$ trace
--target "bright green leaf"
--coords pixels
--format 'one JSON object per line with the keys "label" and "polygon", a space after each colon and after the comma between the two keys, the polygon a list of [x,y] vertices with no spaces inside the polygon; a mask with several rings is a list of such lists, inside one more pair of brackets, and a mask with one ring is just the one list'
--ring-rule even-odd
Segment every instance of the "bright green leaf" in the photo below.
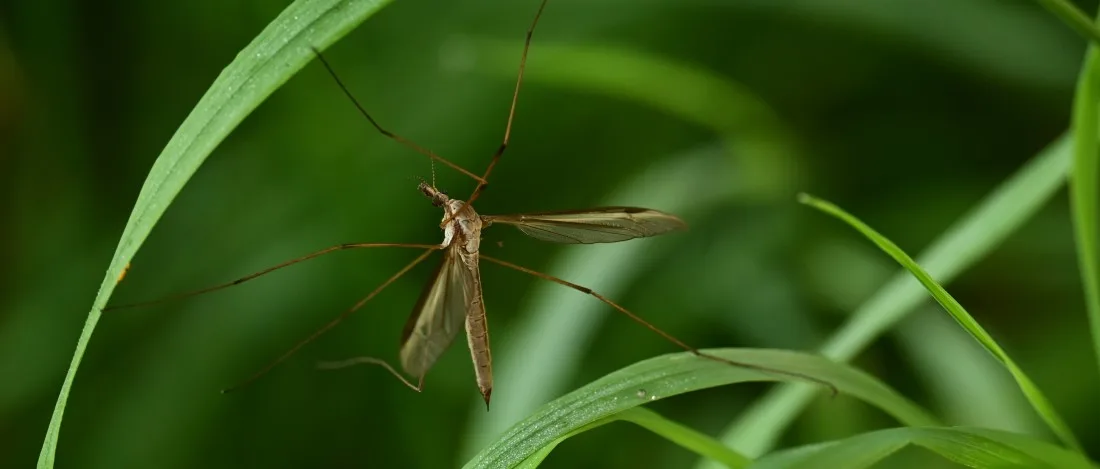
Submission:
{"label": "bright green leaf", "polygon": [[1046,397],[1030,379],[972,316],[938,283],[919,265],[900,248],[880,234],[850,214],[831,203],[803,194],[799,198],[801,202],[812,206],[844,221],[859,231],[910,272],[932,295],[936,300],[955,320],[1004,365],[1013,376],[1031,404],[1056,435],[1067,445],[1076,449],[1081,449],[1077,439]]}
{"label": "bright green leaf", "polygon": [[[947,229],[919,255],[921,265],[943,282],[949,281],[990,253],[996,246],[1033,216],[1062,187],[1071,162],[1070,137],[1064,136],[1054,142],[989,194],[968,213]],[[926,291],[904,270],[895,275],[852,314],[850,319],[820,348],[823,356],[842,361],[850,360],[867,347],[878,337],[910,313],[927,298]],[[723,432],[722,441],[752,456],[761,454],[774,445],[779,436],[810,400],[811,388],[798,384],[785,384],[767,394]],[[710,468],[705,460],[697,467]]]}
{"label": "bright green leaf", "polygon": [[1100,208],[1098,180],[1100,176],[1100,162],[1097,157],[1100,149],[1100,90],[1100,50],[1092,44],[1088,49],[1077,84],[1072,114],[1074,169],[1070,182],[1071,196],[1079,265],[1082,279],[1095,354],[1100,361],[1100,256],[1100,250],[1097,245],[1100,234],[1100,223],[1097,212]]}
{"label": "bright green leaf", "polygon": [[75,376],[93,332],[121,274],[174,198],[210,153],[240,122],[281,85],[315,57],[310,47],[323,49],[332,44],[385,5],[390,0],[298,0],[291,4],[258,35],[221,73],[173,136],[154,164],[142,188],[81,332],[72,360],[59,394],[39,457],[38,468],[52,468],[64,410]]}

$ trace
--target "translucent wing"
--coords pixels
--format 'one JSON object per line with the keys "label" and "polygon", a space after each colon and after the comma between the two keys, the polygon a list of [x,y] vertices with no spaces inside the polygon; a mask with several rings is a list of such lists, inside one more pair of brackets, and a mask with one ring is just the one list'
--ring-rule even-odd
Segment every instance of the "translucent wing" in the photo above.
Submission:
{"label": "translucent wing", "polygon": [[466,314],[467,295],[472,287],[464,284],[463,280],[461,260],[453,247],[444,251],[444,259],[423,291],[406,324],[401,343],[400,359],[404,370],[411,375],[418,378],[424,376],[463,328]]}
{"label": "translucent wing", "polygon": [[654,210],[632,207],[605,207],[585,210],[547,212],[498,216],[481,216],[484,223],[502,223],[514,225],[524,233],[537,239],[558,243],[581,244],[618,242],[636,238],[660,235],[674,230],[686,228],[686,224],[676,216]]}

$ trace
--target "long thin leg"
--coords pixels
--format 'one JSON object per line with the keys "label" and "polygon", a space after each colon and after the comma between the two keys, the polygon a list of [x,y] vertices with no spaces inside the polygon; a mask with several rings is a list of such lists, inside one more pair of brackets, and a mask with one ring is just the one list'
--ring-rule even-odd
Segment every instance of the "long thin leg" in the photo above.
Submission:
{"label": "long thin leg", "polygon": [[546,5],[548,0],[542,0],[533,20],[525,35],[525,41],[521,57],[518,74],[505,131],[501,144],[496,151],[481,178],[481,180],[467,201],[467,203],[472,203],[479,197],[481,192],[487,184],[487,181],[492,171],[508,146],[518,98],[522,83],[528,54],[534,31]]}
{"label": "long thin leg", "polygon": [[[478,183],[471,195],[455,213],[461,212],[463,207],[472,203],[479,198],[486,185],[490,175],[508,146],[518,98],[522,83],[528,54],[534,31],[546,5],[549,0],[542,0],[534,18],[526,33],[518,74],[511,103],[504,136],[500,145],[493,155],[490,162],[482,176],[478,178]],[[451,219],[446,219],[439,226],[444,227]]]}
{"label": "long thin leg", "polygon": [[739,367],[770,373],[776,373],[795,377],[820,384],[829,388],[833,394],[837,393],[836,386],[824,380],[799,373],[781,370],[763,366],[731,360],[701,352],[652,324],[602,295],[586,287],[543,273],[505,261],[480,254],[479,258],[563,285],[591,296],[608,305],[637,323],[654,332],[670,342],[695,355],[703,358]]}
{"label": "long thin leg", "polygon": [[358,365],[375,365],[383,367],[392,375],[412,390],[419,392],[423,391],[424,378],[422,375],[419,379],[418,384],[414,385],[405,377],[397,371],[394,367],[384,360],[373,357],[356,357],[338,361],[324,361],[317,364],[318,368],[328,370],[333,370]]}
{"label": "long thin leg", "polygon": [[433,160],[438,161],[472,178],[480,184],[485,184],[485,179],[435,154],[431,151],[403,137],[381,127],[373,117],[369,114],[340,79],[331,66],[316,47],[311,48],[319,60],[343,92],[352,102],[359,111],[381,134],[422,154],[427,156]]}
{"label": "long thin leg", "polygon": [[392,276],[343,313],[324,325],[309,336],[297,343],[283,354],[240,383],[222,390],[222,394],[231,392],[256,380],[290,357],[300,349],[337,325],[369,301],[384,289],[394,282],[441,247],[433,245],[423,253]]}
{"label": "long thin leg", "polygon": [[[324,255],[332,252],[350,249],[384,247],[395,247],[429,249],[440,249],[439,245],[434,245],[399,243],[346,243],[317,251],[279,264],[228,282],[192,291],[176,294],[153,300],[104,308],[105,311],[132,308],[151,305],[185,298],[211,292],[240,284],[279,269]],[[123,273],[125,276],[126,269]]]}

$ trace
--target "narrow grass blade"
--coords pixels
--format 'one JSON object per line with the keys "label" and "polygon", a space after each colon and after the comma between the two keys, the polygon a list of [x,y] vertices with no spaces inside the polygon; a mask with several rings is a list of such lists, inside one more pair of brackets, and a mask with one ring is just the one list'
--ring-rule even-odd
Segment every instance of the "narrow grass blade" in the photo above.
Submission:
{"label": "narrow grass blade", "polygon": [[333,43],[386,4],[390,0],[297,0],[289,6],[260,33],[220,74],[168,143],[152,167],[139,195],[85,323],[57,400],[39,457],[38,468],[53,468],[57,442],[65,407],[77,370],[103,308],[107,303],[121,274],[171,202],[209,154],[251,111],[313,58],[312,46],[322,49]]}
{"label": "narrow grass blade", "polygon": [[1098,158],[1100,150],[1100,78],[1100,49],[1095,45],[1090,45],[1078,80],[1072,114],[1074,169],[1070,182],[1072,210],[1079,263],[1094,350],[1100,365],[1100,252],[1097,245],[1100,240],[1100,222],[1098,218],[1100,190],[1097,183],[1100,176],[1100,162]]}
{"label": "narrow grass blade", "polygon": [[923,447],[965,467],[998,469],[1025,468],[1091,469],[1095,466],[1081,455],[1054,445],[1022,435],[987,429],[960,427],[925,427],[921,428],[896,428],[866,433],[842,440],[776,452],[757,460],[750,468],[755,469],[864,468],[871,467],[895,452],[909,445]]}
{"label": "narrow grass blade", "polygon": [[[943,282],[947,282],[981,259],[1032,216],[1061,188],[1071,164],[1070,137],[1064,136],[1054,142],[987,196],[967,214],[946,230],[919,256],[920,264]],[[922,286],[903,270],[897,274],[854,312],[846,324],[825,343],[820,352],[825,356],[840,361],[851,360],[883,333],[911,312],[927,298]],[[798,384],[784,384],[766,395],[725,430],[721,438],[724,443],[752,456],[762,454],[775,443],[781,433],[810,401],[812,388]],[[701,469],[712,467],[704,461],[697,466]]]}
{"label": "narrow grass blade", "polygon": [[1071,28],[1093,43],[1100,44],[1100,32],[1095,23],[1090,20],[1089,17],[1068,0],[1034,0],[1039,4],[1045,8],[1065,23]]}
{"label": "narrow grass blade", "polygon": [[[655,433],[674,443],[699,455],[721,464],[730,469],[738,469],[746,467],[751,464],[751,460],[729,448],[724,446],[714,438],[666,418],[657,413],[642,407],[635,407],[596,421],[573,431],[553,441],[525,460],[517,468],[522,469],[531,469],[538,466],[558,444],[573,436],[603,425],[617,421],[624,421],[634,423]],[[639,392],[641,398],[645,393]]]}
{"label": "narrow grass blade", "polygon": [[[696,390],[741,382],[795,380],[789,376],[767,373],[747,368],[734,367],[685,352],[659,356],[623,368],[551,402],[510,429],[466,464],[466,468],[513,467],[541,452],[577,430],[635,407],[663,398]],[[854,368],[811,354],[781,350],[755,349],[715,349],[704,351],[730,360],[798,373],[831,383],[841,392],[865,401],[881,409],[907,425],[916,426],[936,425],[928,413],[873,377]]]}
{"label": "narrow grass blade", "polygon": [[900,248],[877,232],[850,214],[830,203],[801,193],[800,201],[840,219],[855,228],[910,272],[932,295],[936,300],[953,318],[1003,364],[1013,376],[1033,407],[1057,436],[1069,447],[1080,450],[1080,445],[1076,438],[1045,396],[1031,380],[971,315],[939,284],[931,276]]}

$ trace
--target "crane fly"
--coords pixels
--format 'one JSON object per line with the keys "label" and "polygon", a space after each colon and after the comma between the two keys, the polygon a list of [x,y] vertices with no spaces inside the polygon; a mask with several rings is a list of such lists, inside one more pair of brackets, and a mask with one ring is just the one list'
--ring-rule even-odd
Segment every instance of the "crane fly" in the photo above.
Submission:
{"label": "crane fly", "polygon": [[480,254],[481,231],[495,223],[515,225],[522,232],[537,239],[562,243],[605,243],[658,235],[687,226],[679,218],[654,210],[630,207],[617,207],[498,216],[477,215],[472,205],[449,197],[423,181],[417,189],[432,200],[432,204],[444,209],[444,240],[440,246],[444,251],[444,258],[430,281],[426,285],[404,329],[400,354],[402,367],[412,376],[423,376],[453,340],[464,324],[478,387],[487,405],[492,391],[492,371],[489,339],[479,266],[482,259],[563,284],[589,294],[628,314],[633,314],[587,288],[504,261]]}
{"label": "crane fly", "polygon": [[570,244],[611,243],[659,235],[686,228],[686,224],[676,216],[651,209],[623,206],[504,215],[480,215],[472,207],[488,183],[488,178],[507,147],[532,34],[548,1],[543,0],[527,32],[503,140],[493,155],[485,171],[479,176],[380,126],[352,94],[318,50],[312,50],[342,91],[379,133],[469,177],[478,183],[466,201],[451,198],[432,184],[421,181],[417,189],[444,212],[440,226],[444,234],[441,244],[383,243],[356,243],[337,245],[296,258],[223,284],[150,301],[106,308],[117,309],[148,305],[210,292],[240,284],[276,270],[333,252],[350,249],[392,247],[419,249],[422,253],[356,303],[241,383],[222,392],[233,390],[260,377],[361,308],[378,294],[436,251],[443,251],[443,259],[423,289],[405,325],[400,343],[400,364],[405,373],[417,379],[415,385],[386,361],[372,357],[359,357],[336,362],[322,362],[318,366],[330,369],[359,364],[379,364],[413,390],[422,391],[424,377],[461,331],[465,330],[479,390],[488,408],[493,387],[492,364],[487,320],[480,273],[480,261],[484,260],[568,287],[593,297],[683,349],[703,358],[739,367],[794,377],[824,385],[835,392],[835,387],[826,381],[799,373],[731,360],[701,352],[657,327],[608,298],[587,287],[480,253],[481,231],[495,224],[512,225],[530,237],[547,242]]}

